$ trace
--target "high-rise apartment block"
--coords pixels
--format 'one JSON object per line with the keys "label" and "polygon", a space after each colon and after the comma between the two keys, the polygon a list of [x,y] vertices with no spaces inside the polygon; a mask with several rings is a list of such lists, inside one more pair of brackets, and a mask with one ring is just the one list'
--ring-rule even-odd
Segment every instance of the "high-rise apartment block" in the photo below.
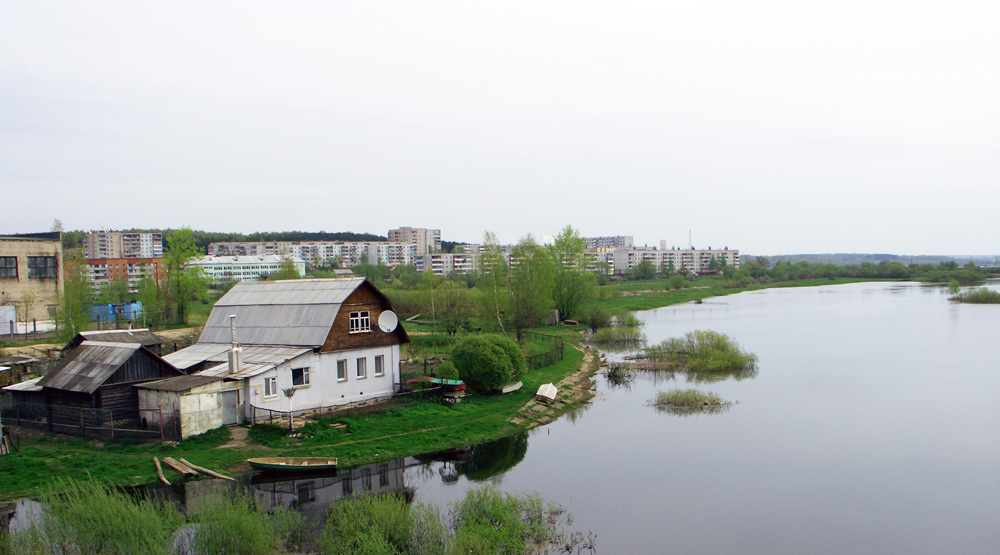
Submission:
{"label": "high-rise apartment block", "polygon": [[441,250],[441,233],[440,229],[430,229],[406,227],[402,227],[397,229],[392,229],[388,231],[388,242],[408,243],[417,245],[417,255],[427,254],[431,252],[437,252]]}
{"label": "high-rise apartment block", "polygon": [[593,250],[605,248],[628,248],[633,246],[633,236],[604,236],[600,237],[584,237],[586,249]]}
{"label": "high-rise apartment block", "polygon": [[162,233],[120,232],[100,230],[88,233],[83,240],[84,254],[87,259],[112,259],[133,258],[150,259],[163,257]]}

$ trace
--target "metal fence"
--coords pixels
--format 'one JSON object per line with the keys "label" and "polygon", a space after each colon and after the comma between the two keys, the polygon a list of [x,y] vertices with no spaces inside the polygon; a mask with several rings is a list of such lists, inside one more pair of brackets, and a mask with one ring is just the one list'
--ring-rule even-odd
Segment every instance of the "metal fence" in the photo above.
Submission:
{"label": "metal fence", "polygon": [[146,441],[179,440],[181,433],[179,412],[156,409],[121,411],[116,415],[112,409],[98,409],[85,407],[53,406],[49,404],[28,402],[14,400],[3,404],[2,419],[4,426],[14,425],[37,428],[55,432],[81,436],[86,438],[115,439],[131,438]]}
{"label": "metal fence", "polygon": [[522,331],[522,338],[543,341],[552,346],[552,349],[540,354],[534,355],[527,357],[529,369],[536,370],[554,364],[563,359],[565,346],[564,341],[561,337],[529,331]]}

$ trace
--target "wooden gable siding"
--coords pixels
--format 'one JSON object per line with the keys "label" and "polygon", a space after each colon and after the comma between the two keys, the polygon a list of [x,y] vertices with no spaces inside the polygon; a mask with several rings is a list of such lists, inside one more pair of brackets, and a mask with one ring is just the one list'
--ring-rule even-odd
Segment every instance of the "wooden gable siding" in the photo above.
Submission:
{"label": "wooden gable siding", "polygon": [[139,407],[138,390],[133,384],[120,384],[118,385],[107,385],[100,388],[95,394],[97,408],[106,409],[110,410],[116,420],[124,418],[139,418]]}
{"label": "wooden gable siding", "polygon": [[[388,346],[408,342],[408,338],[403,334],[401,324],[394,332],[385,333],[380,330],[377,323],[379,315],[385,310],[391,310],[390,303],[366,281],[354,291],[342,304],[324,344],[319,352],[328,352],[370,347]],[[350,312],[369,311],[371,326],[371,331],[366,332],[350,333]]]}
{"label": "wooden gable siding", "polygon": [[117,384],[131,384],[163,379],[183,374],[163,361],[144,349],[139,349],[107,379],[102,386]]}
{"label": "wooden gable siding", "polygon": [[[82,410],[96,408],[95,404],[96,400],[95,396],[89,395],[84,393],[59,390],[45,387],[44,390],[50,423],[59,426],[81,426],[81,421],[87,426],[98,426],[102,424],[98,414],[91,410]],[[61,428],[55,431],[66,431]]]}

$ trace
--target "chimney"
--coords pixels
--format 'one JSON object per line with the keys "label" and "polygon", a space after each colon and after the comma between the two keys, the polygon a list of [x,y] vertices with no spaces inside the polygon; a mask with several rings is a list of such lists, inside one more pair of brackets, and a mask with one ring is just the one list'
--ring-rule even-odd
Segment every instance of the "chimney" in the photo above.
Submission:
{"label": "chimney", "polygon": [[236,315],[230,315],[231,335],[232,344],[228,359],[229,365],[229,374],[234,374],[240,371],[240,356],[242,349],[237,343],[235,337],[235,321]]}

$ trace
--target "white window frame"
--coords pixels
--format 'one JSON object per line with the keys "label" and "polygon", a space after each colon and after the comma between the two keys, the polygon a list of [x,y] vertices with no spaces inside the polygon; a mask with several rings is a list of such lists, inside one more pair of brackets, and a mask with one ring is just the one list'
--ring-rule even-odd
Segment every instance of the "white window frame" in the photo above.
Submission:
{"label": "white window frame", "polygon": [[277,397],[278,393],[277,382],[276,376],[269,376],[264,378],[264,397],[267,398]]}
{"label": "white window frame", "polygon": [[371,332],[371,328],[370,311],[349,312],[349,333],[362,333]]}
{"label": "white window frame", "polygon": [[[348,379],[348,361],[345,359],[338,359],[337,362],[337,382],[346,382]],[[343,371],[341,374],[341,369]]]}
{"label": "white window frame", "polygon": [[367,357],[356,358],[357,379],[365,379],[367,376]]}
{"label": "white window frame", "polygon": [[376,355],[374,358],[374,376],[379,377],[384,376],[385,372],[384,355]]}
{"label": "white window frame", "polygon": [[[303,367],[299,368],[291,368],[292,378],[292,388],[300,388],[309,387],[310,383],[310,371],[309,367]],[[295,385],[295,372],[298,370],[302,371],[303,383]]]}

